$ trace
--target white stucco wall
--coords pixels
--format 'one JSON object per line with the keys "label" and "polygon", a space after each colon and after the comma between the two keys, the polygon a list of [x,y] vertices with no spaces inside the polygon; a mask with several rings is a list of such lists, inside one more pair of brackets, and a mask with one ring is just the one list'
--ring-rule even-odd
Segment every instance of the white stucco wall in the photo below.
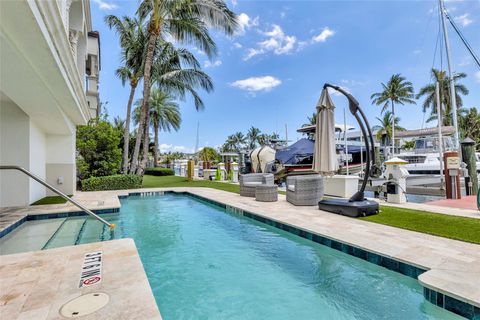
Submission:
{"label": "white stucco wall", "polygon": [[[46,164],[47,182],[64,193],[71,195],[75,193],[76,181],[76,171],[75,156],[76,152],[75,141],[75,134],[70,135],[47,135],[47,148],[46,146],[47,153]],[[47,195],[54,195],[53,192],[47,190]]]}
{"label": "white stucco wall", "polygon": [[[29,165],[29,143],[30,121],[28,116],[23,111],[10,101],[6,101],[4,96],[0,102],[0,163],[3,165],[17,165],[22,166],[28,169]],[[0,170],[0,207],[13,206],[20,206],[28,204],[30,200],[29,183],[27,176],[17,171],[8,171]]]}
{"label": "white stucco wall", "polygon": [[[29,170],[34,174],[45,180],[46,176],[46,169],[45,165],[46,157],[46,140],[45,133],[32,121],[30,121],[29,140]],[[29,201],[30,203],[34,202],[39,199],[43,198],[46,194],[46,188],[42,185],[32,179],[29,179],[30,189],[30,197]]]}

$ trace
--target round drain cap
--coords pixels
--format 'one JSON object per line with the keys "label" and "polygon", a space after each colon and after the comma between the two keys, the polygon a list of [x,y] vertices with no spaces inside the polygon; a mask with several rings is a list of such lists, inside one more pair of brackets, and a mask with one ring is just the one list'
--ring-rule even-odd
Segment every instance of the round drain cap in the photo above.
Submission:
{"label": "round drain cap", "polygon": [[68,302],[61,307],[60,312],[61,315],[68,318],[74,318],[84,316],[95,312],[105,306],[109,301],[109,296],[104,293],[91,293],[82,295]]}

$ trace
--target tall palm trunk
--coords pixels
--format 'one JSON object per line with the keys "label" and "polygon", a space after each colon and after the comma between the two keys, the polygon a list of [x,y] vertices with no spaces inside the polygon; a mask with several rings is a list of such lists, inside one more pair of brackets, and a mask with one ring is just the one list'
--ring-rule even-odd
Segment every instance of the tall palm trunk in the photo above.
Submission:
{"label": "tall palm trunk", "polygon": [[395,153],[395,109],[394,102],[395,101],[391,100],[392,106],[392,158]]}
{"label": "tall palm trunk", "polygon": [[154,121],[154,161],[154,167],[157,167],[158,165],[159,152],[158,148],[159,132],[159,125],[158,121]]}
{"label": "tall palm trunk", "polygon": [[[151,70],[153,61],[153,57],[157,39],[159,33],[155,32],[150,32],[148,41],[146,59],[145,57],[144,76],[143,78],[144,82],[143,97],[143,101],[136,138],[135,146],[132,158],[132,164],[130,169],[130,173],[138,172],[137,166],[142,138],[144,131],[148,133],[148,122],[147,124],[146,119],[148,112],[148,108],[150,95],[151,85]],[[140,169],[140,173],[144,170]],[[148,149],[148,142],[147,144],[147,151]]]}
{"label": "tall palm trunk", "polygon": [[131,109],[135,92],[137,84],[136,82],[131,81],[131,89],[129,98],[127,106],[127,113],[125,123],[124,133],[123,156],[123,166],[122,171],[124,174],[128,173],[129,161],[129,147],[130,129],[131,113]]}
{"label": "tall palm trunk", "polygon": [[150,112],[147,112],[145,122],[146,124],[144,133],[143,138],[144,136],[142,151],[142,159],[140,162],[136,172],[137,175],[142,175],[148,161],[149,138],[149,127],[151,126],[147,125],[150,123]]}

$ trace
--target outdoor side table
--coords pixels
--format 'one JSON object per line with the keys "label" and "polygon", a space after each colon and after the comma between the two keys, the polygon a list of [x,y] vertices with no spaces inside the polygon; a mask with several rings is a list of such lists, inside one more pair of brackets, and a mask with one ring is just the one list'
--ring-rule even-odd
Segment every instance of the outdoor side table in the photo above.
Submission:
{"label": "outdoor side table", "polygon": [[255,197],[256,201],[267,202],[274,202],[278,200],[278,189],[276,185],[259,185],[255,187]]}

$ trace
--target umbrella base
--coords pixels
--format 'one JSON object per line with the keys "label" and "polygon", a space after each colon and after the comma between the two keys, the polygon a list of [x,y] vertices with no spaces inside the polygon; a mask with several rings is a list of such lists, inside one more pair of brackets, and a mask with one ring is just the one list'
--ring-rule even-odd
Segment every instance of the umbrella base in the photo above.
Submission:
{"label": "umbrella base", "polygon": [[330,199],[326,200],[319,201],[318,205],[320,210],[326,211],[346,216],[353,217],[363,217],[378,214],[379,210],[379,206],[377,202],[369,200],[355,201],[350,201],[347,199]]}

